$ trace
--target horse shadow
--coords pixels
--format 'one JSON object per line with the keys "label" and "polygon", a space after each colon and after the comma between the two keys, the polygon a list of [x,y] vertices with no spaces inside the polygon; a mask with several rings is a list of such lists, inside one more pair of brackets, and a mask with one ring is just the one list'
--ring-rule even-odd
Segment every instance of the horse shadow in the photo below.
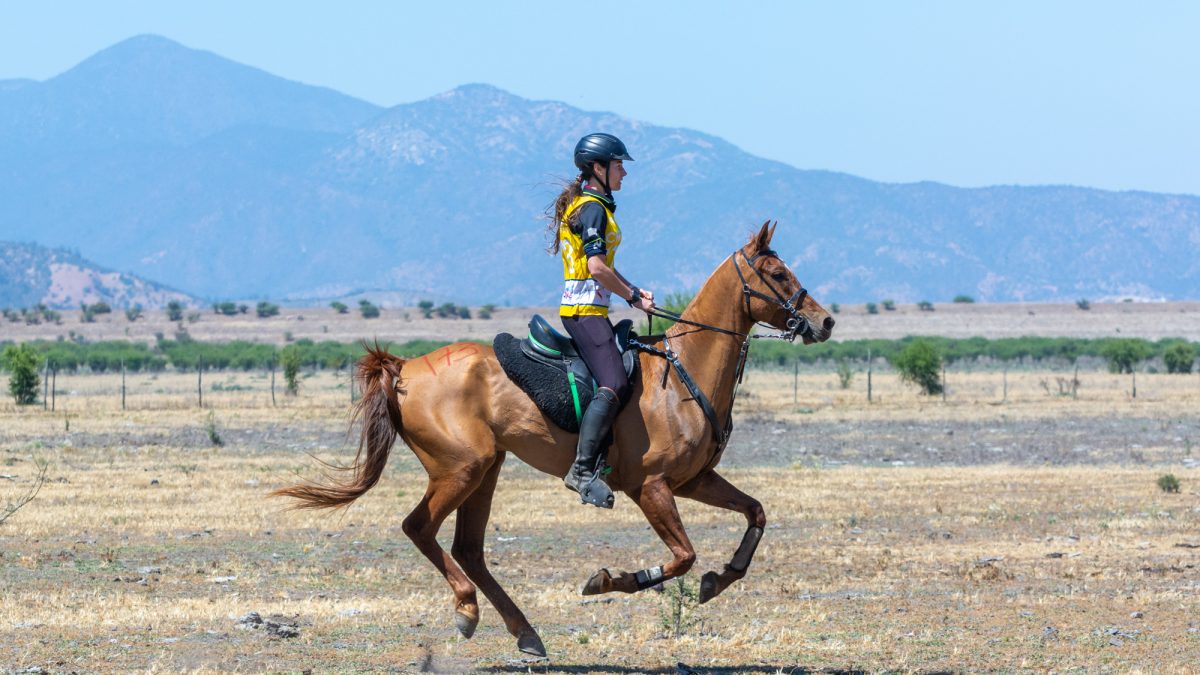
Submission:
{"label": "horse shadow", "polygon": [[[680,663],[673,667],[661,667],[651,668],[595,663],[559,664],[522,662],[482,668],[477,672],[490,673],[572,673],[579,674],[600,672],[627,675],[814,675],[857,675],[869,672],[865,670],[826,668],[815,670],[805,667],[781,665],[744,665],[701,667],[693,667]],[[943,671],[932,671],[929,675],[940,675]]]}

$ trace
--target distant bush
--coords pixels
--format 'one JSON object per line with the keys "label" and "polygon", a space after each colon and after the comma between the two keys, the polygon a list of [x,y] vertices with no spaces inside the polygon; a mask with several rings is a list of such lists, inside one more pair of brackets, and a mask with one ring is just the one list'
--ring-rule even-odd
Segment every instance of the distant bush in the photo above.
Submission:
{"label": "distant bush", "polygon": [[471,319],[471,312],[469,308],[465,306],[461,306],[457,308],[457,312],[458,318],[463,319]]}
{"label": "distant bush", "polygon": [[447,302],[443,304],[436,309],[436,312],[439,318],[453,318],[457,316],[457,310],[454,303]]}
{"label": "distant bush", "polygon": [[40,382],[37,372],[39,358],[35,350],[29,344],[11,345],[5,347],[3,354],[3,365],[9,373],[9,390],[17,405],[29,405],[36,402],[38,387]]}
{"label": "distant bush", "polygon": [[1101,354],[1107,361],[1110,372],[1117,373],[1132,373],[1135,366],[1151,355],[1151,350],[1144,341],[1136,339],[1117,339],[1109,342],[1102,348]]}
{"label": "distant bush", "polygon": [[849,389],[853,376],[853,371],[848,363],[844,358],[837,361],[837,368],[836,370],[838,377],[840,389]]}
{"label": "distant bush", "polygon": [[432,318],[432,314],[434,306],[434,302],[427,300],[422,300],[418,303],[418,307],[421,311],[424,318],[428,319]]}
{"label": "distant bush", "polygon": [[143,316],[143,310],[141,304],[136,304],[125,310],[125,316],[129,322],[134,322]]}
{"label": "distant bush", "polygon": [[1078,309],[1086,311],[1091,308],[1089,299],[1084,298],[1076,301],[1076,305]]}
{"label": "distant bush", "polygon": [[259,318],[266,318],[278,315],[280,311],[279,305],[264,301],[259,301],[256,306],[256,313]]}
{"label": "distant bush", "polygon": [[836,314],[840,312],[840,303],[832,303],[829,307],[830,312]]}
{"label": "distant bush", "polygon": [[926,395],[934,395],[942,393],[943,388],[940,379],[940,371],[942,367],[942,358],[938,351],[930,341],[923,339],[917,339],[904,348],[901,352],[891,359],[892,364],[900,374],[902,380],[919,386]]}
{"label": "distant bush", "polygon": [[885,311],[895,311],[895,302],[890,299],[886,299],[881,301],[881,303]]}
{"label": "distant bush", "polygon": [[238,307],[236,303],[228,301],[224,301],[226,302],[214,303],[213,306],[214,313],[226,316],[235,316],[238,312]]}
{"label": "distant bush", "polygon": [[1165,474],[1160,476],[1156,482],[1157,486],[1163,491],[1169,493],[1180,493],[1180,481],[1172,474]]}
{"label": "distant bush", "polygon": [[956,295],[952,301],[953,303],[966,304],[973,304],[975,301],[973,297],[966,295]]}
{"label": "distant bush", "polygon": [[348,306],[341,302],[335,301],[330,304],[330,307],[334,309],[338,314],[344,314],[348,313]]}
{"label": "distant bush", "polygon": [[934,306],[932,302],[926,301],[920,301],[917,306],[920,311],[934,311]]}
{"label": "distant bush", "polygon": [[292,346],[288,346],[282,351],[281,358],[283,373],[286,384],[286,393],[293,396],[298,394],[299,383],[298,376],[302,361],[300,354],[300,350]]}
{"label": "distant bush", "polygon": [[864,305],[868,314],[878,314],[878,308],[876,304],[877,303],[869,302]]}
{"label": "distant bush", "polygon": [[167,304],[165,309],[168,320],[172,322],[182,321],[184,316],[184,310],[185,308],[182,302],[176,300],[172,300]]}
{"label": "distant bush", "polygon": [[1179,342],[1172,345],[1165,350],[1163,354],[1163,359],[1168,373],[1177,374],[1191,374],[1195,358],[1195,351],[1192,345],[1186,342]]}
{"label": "distant bush", "polygon": [[380,316],[380,308],[369,301],[365,299],[359,301],[359,307],[361,315],[364,319],[376,318]]}

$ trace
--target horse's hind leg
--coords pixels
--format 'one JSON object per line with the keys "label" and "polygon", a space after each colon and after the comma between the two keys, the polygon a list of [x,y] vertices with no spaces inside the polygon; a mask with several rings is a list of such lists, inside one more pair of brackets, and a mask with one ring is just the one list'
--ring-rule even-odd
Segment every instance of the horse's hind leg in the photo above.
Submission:
{"label": "horse's hind leg", "polygon": [[497,481],[506,453],[500,452],[492,466],[488,468],[480,484],[457,510],[456,530],[451,552],[453,556],[501,615],[510,634],[518,638],[518,648],[523,652],[544,657],[546,653],[542,642],[524,615],[488,570],[484,556],[484,540]]}
{"label": "horse's hind leg", "polygon": [[679,489],[680,496],[713,506],[740,512],[747,518],[748,526],[741,543],[730,561],[719,574],[711,570],[702,576],[699,603],[704,603],[716,596],[734,582],[744,577],[766,525],[765,513],[760,503],[734,486],[714,471],[710,471],[697,477]]}
{"label": "horse's hind leg", "polygon": [[402,529],[418,548],[442,574],[450,585],[455,597],[456,626],[464,637],[471,637],[478,623],[479,615],[475,586],[450,555],[443,550],[436,540],[436,535],[445,518],[463,503],[479,485],[487,466],[479,463],[460,467],[458,471],[439,471],[437,479],[431,475],[424,497],[414,510],[403,520]]}
{"label": "horse's hind leg", "polygon": [[606,569],[601,569],[587,581],[582,591],[583,596],[617,591],[631,593],[655,586],[667,580],[686,574],[695,563],[695,552],[683,526],[672,492],[664,480],[658,478],[646,482],[634,497],[650,524],[672,553],[673,559],[665,565],[633,573],[619,571],[615,577]]}

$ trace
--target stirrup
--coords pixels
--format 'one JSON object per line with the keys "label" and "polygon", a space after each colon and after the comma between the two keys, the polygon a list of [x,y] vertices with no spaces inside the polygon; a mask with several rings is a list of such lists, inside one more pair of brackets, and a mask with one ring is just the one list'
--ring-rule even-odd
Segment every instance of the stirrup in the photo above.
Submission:
{"label": "stirrup", "polygon": [[598,471],[592,474],[590,478],[577,476],[572,469],[564,480],[567,487],[577,492],[581,498],[581,502],[602,508],[612,509],[616,500],[611,489],[601,477],[602,472]]}

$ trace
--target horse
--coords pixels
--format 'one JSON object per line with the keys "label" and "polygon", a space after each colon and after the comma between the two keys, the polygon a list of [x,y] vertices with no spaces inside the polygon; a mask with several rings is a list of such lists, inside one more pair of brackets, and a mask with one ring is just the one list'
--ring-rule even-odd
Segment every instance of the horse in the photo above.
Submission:
{"label": "horse", "polygon": [[[715,472],[732,425],[732,407],[754,324],[764,323],[808,344],[829,339],[835,322],[769,246],[776,227],[768,222],[717,267],[679,317],[649,351],[639,354],[639,375],[632,384],[635,395],[614,423],[607,482],[637,505],[672,555],[664,565],[632,573],[600,569],[583,585],[583,595],[638,592],[689,572],[697,558],[677,510],[676,496],[743,514],[748,524],[743,540],[722,572],[708,571],[702,578],[699,602],[708,602],[745,575],[767,522],[763,506]],[[459,342],[408,360],[368,344],[355,373],[363,393],[353,412],[363,422],[358,450],[347,481],[307,482],[273,491],[271,495],[295,499],[294,508],[326,509],[348,506],[377,484],[398,435],[415,454],[429,476],[425,495],[402,523],[403,531],[442,575],[453,591],[455,624],[463,637],[471,638],[479,622],[478,588],[497,610],[521,652],[544,658],[545,647],[529,621],[488,570],[484,557],[484,538],[499,474],[508,452],[540,471],[562,478],[573,462],[577,436],[554,425],[506,375],[490,346]],[[456,530],[449,555],[435,537],[445,518],[457,509]]]}

